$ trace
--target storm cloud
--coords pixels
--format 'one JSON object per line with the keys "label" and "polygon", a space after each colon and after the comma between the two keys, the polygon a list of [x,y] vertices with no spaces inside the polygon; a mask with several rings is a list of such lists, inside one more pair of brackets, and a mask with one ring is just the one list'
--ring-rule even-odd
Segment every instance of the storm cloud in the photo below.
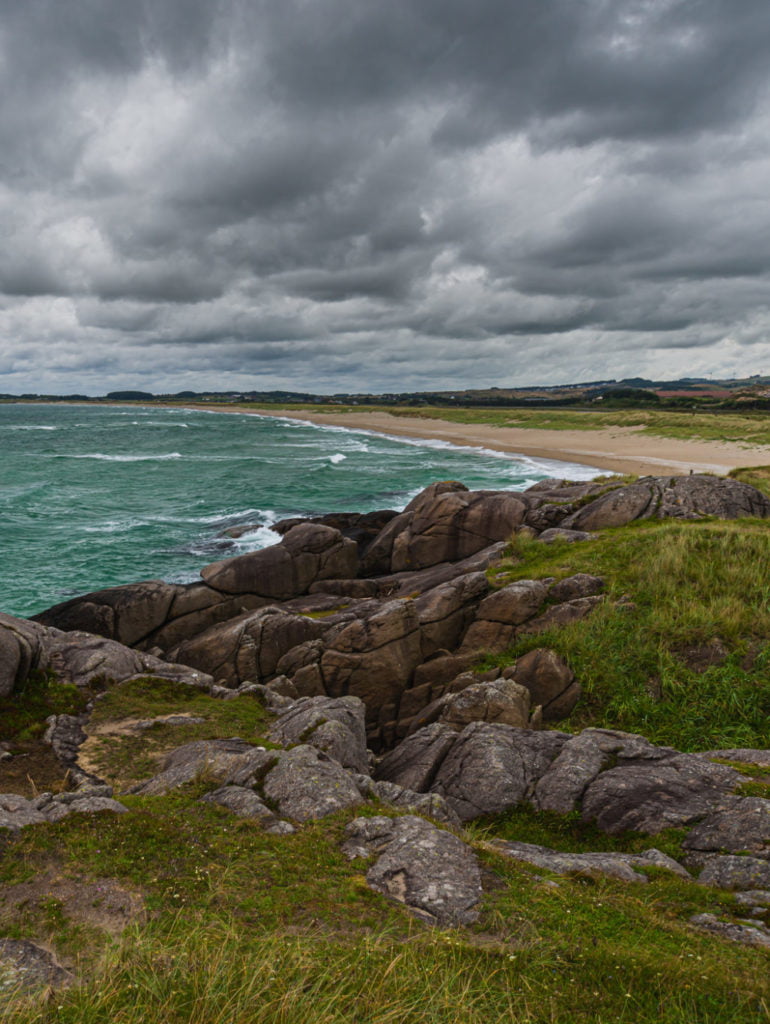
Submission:
{"label": "storm cloud", "polygon": [[119,386],[158,391],[284,388],[328,392],[515,385],[626,376],[741,375],[770,372],[770,9],[764,0],[281,0],[0,0],[0,391],[102,392]]}

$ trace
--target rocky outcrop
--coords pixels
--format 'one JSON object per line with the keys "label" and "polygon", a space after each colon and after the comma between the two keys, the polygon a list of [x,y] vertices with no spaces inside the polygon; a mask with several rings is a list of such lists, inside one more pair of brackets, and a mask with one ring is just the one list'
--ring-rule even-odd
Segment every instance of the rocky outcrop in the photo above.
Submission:
{"label": "rocky outcrop", "polygon": [[414,789],[441,794],[462,820],[502,812],[523,804],[562,815],[579,811],[583,819],[611,834],[629,830],[653,835],[668,828],[694,825],[683,842],[684,849],[705,852],[725,849],[770,858],[770,801],[734,794],[743,777],[734,767],[715,763],[702,756],[653,745],[643,737],[611,730],[587,729],[574,736],[554,731],[540,732],[476,720],[458,733],[441,721],[414,732],[379,762],[374,776]]}
{"label": "rocky outcrop", "polygon": [[100,812],[127,813],[127,807],[112,798],[109,786],[63,793],[54,796],[48,792],[29,800],[17,794],[0,794],[0,829],[15,832],[27,826],[49,822],[56,822],[73,813],[96,813]]}
{"label": "rocky outcrop", "polygon": [[753,487],[733,479],[703,475],[690,475],[679,477],[646,477],[630,485],[614,488],[565,518],[560,525],[573,530],[594,530],[623,525],[635,520],[654,518],[699,519],[709,517],[731,519],[749,516],[765,518],[770,516],[770,500]]}
{"label": "rocky outcrop", "polygon": [[207,630],[173,650],[171,656],[214,677],[220,685],[235,687],[246,681],[265,682],[277,674],[280,661],[292,649],[323,634],[325,628],[318,622],[305,616],[291,614],[277,606],[272,605]]}
{"label": "rocky outcrop", "polygon": [[467,651],[487,651],[498,652],[503,650],[511,644],[515,635],[516,627],[533,618],[545,600],[548,593],[547,585],[538,580],[520,580],[492,593],[481,602],[475,620],[466,633],[462,648]]}
{"label": "rocky outcrop", "polygon": [[32,672],[52,672],[58,681],[84,687],[97,683],[107,685],[141,675],[153,675],[206,689],[214,682],[210,677],[186,664],[172,663],[106,638],[79,631],[66,632],[31,621],[0,614],[0,695],[6,696],[23,684]]}
{"label": "rocky outcrop", "polygon": [[443,562],[463,559],[495,542],[507,540],[515,529],[524,522],[526,507],[520,496],[508,492],[470,492],[461,484],[451,481],[432,485],[413,500],[403,513],[391,520],[372,543],[363,558],[361,567],[364,575],[377,575],[425,568]]}

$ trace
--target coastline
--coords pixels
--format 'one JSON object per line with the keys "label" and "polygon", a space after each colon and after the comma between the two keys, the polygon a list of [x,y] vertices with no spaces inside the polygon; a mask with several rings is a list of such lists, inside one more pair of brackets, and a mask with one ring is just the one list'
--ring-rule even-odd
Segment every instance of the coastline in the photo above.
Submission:
{"label": "coastline", "polygon": [[692,471],[725,475],[735,468],[770,464],[770,446],[745,447],[732,442],[697,441],[649,436],[632,427],[595,430],[553,430],[504,427],[482,424],[461,424],[439,419],[391,415],[387,412],[362,410],[351,413],[327,413],[288,409],[247,409],[234,405],[212,406],[191,402],[184,407],[212,412],[235,413],[299,420],[322,426],[333,426],[370,431],[392,436],[444,441],[463,447],[482,447],[505,453],[576,463],[607,472],[638,475],[685,474]]}

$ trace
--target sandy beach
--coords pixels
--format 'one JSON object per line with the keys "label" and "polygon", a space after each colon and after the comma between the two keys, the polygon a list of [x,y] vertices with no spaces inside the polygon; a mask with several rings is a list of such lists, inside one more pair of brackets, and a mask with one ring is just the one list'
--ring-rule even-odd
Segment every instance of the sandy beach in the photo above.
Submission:
{"label": "sandy beach", "polygon": [[443,440],[460,446],[483,447],[498,451],[577,463],[608,472],[654,475],[669,473],[707,472],[724,475],[736,467],[770,465],[770,446],[745,447],[736,443],[658,438],[643,434],[635,427],[597,430],[551,430],[504,427],[482,424],[462,424],[436,419],[391,415],[385,412],[360,410],[353,413],[325,413],[300,410],[262,409],[249,410],[239,406],[210,406],[196,404],[189,407],[214,411],[241,413],[288,418],[324,425],[368,430],[392,436]]}

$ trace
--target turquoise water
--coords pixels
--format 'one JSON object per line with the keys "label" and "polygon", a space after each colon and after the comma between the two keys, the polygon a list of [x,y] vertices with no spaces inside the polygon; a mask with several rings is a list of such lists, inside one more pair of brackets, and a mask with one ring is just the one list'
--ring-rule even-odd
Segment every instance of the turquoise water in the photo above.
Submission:
{"label": "turquoise water", "polygon": [[[288,516],[402,507],[422,488],[438,479],[459,479],[469,487],[520,490],[547,476],[591,477],[596,471],[580,466],[506,455],[475,449],[249,415],[148,407],[0,404],[0,611],[25,617],[71,596],[108,586],[152,578],[185,583],[197,578],[202,565],[278,541],[268,525]],[[260,528],[236,540],[221,536],[226,527],[252,523]]]}

